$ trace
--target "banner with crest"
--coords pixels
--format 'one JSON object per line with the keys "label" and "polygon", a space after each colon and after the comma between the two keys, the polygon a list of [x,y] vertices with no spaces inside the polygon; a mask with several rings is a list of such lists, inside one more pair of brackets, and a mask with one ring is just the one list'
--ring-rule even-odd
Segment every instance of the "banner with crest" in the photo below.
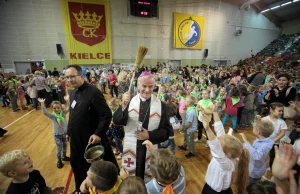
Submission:
{"label": "banner with crest", "polygon": [[203,16],[199,16],[174,12],[174,48],[195,49],[202,49],[203,47],[204,35],[205,17]]}
{"label": "banner with crest", "polygon": [[64,24],[66,41],[68,53],[69,64],[76,64],[80,65],[85,64],[105,64],[112,63],[111,35],[110,14],[110,7],[109,1],[105,0],[61,0],[63,14],[64,16]]}

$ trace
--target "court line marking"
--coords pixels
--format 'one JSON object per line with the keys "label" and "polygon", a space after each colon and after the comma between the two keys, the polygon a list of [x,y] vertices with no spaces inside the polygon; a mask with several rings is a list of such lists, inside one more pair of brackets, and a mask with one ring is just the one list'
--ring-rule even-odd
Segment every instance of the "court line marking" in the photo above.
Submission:
{"label": "court line marking", "polygon": [[69,173],[68,179],[65,187],[64,194],[67,194],[68,192],[69,187],[72,179],[73,174],[72,167]]}
{"label": "court line marking", "polygon": [[34,109],[32,110],[19,118],[14,121],[3,128],[4,129],[5,129],[10,126],[14,124],[16,122],[28,115],[32,112],[36,110]]}

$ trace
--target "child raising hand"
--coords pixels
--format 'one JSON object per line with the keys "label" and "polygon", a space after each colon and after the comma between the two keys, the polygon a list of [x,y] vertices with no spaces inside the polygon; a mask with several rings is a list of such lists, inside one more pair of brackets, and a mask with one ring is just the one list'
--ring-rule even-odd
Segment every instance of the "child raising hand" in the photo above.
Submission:
{"label": "child raising hand", "polygon": [[[51,113],[48,112],[45,106],[45,99],[43,99],[39,98],[38,100],[41,104],[43,114],[52,120],[53,127],[53,131],[54,139],[56,144],[57,164],[57,168],[62,168],[63,166],[62,160],[63,161],[70,161],[70,158],[66,156],[67,148],[67,141],[66,137],[67,129],[67,124],[66,115],[69,111],[69,108],[62,110],[62,104],[58,101],[53,101],[52,104],[53,112]],[[69,104],[69,97],[67,96],[65,98],[67,104]]]}
{"label": "child raising hand", "polygon": [[217,138],[209,126],[208,121],[206,116],[203,117],[203,125],[207,133],[210,150],[213,157],[208,167],[205,179],[206,183],[202,191],[202,194],[212,194],[221,192],[226,194],[232,193],[231,186],[232,182],[233,174],[237,160],[239,157],[238,166],[238,174],[237,185],[238,193],[246,193],[246,187],[248,180],[248,176],[249,152],[243,148],[243,144],[240,140],[233,136],[225,134],[224,128],[217,112],[218,108],[218,103],[216,100],[213,109],[214,129],[217,135]]}

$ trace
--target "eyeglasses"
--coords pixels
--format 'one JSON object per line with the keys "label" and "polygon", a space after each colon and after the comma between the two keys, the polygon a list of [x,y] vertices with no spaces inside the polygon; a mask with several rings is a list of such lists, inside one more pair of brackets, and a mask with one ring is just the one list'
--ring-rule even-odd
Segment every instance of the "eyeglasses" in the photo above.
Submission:
{"label": "eyeglasses", "polygon": [[65,76],[66,79],[73,79],[78,76],[81,76],[79,75],[71,75],[69,76]]}

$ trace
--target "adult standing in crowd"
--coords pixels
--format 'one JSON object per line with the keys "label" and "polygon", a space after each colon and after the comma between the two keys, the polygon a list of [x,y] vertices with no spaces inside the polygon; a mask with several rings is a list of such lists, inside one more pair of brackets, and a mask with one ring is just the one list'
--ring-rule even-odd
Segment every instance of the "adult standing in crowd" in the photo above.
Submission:
{"label": "adult standing in crowd", "polygon": [[257,86],[263,85],[265,83],[266,77],[262,71],[262,67],[261,65],[257,65],[255,69],[256,72],[248,78],[248,82],[250,85]]}
{"label": "adult standing in crowd", "polygon": [[187,68],[188,67],[184,67],[182,68],[183,72],[182,73],[183,79],[185,79],[189,80],[190,78],[190,74]]}
{"label": "adult standing in crowd", "polygon": [[103,71],[100,76],[100,86],[102,93],[106,94],[106,90],[105,92],[107,81],[108,83],[108,74],[106,68],[103,68]]}
{"label": "adult standing in crowd", "polygon": [[217,85],[217,87],[220,87],[224,80],[223,77],[224,74],[223,71],[220,71],[220,72],[216,74],[216,76],[213,81],[213,83]]}
{"label": "adult standing in crowd", "polygon": [[286,73],[282,73],[277,76],[278,80],[277,79],[277,84],[275,87],[271,88],[269,88],[267,94],[265,95],[264,100],[269,104],[274,103],[272,102],[277,102],[281,103],[286,107],[290,106],[289,102],[292,101],[294,101],[296,97],[296,89],[290,86],[289,85],[289,84],[291,77],[290,75]]}
{"label": "adult standing in crowd", "polygon": [[110,92],[113,99],[114,97],[114,93],[115,95],[115,97],[118,98],[118,88],[117,84],[118,80],[116,74],[115,76],[114,70],[110,69],[109,72],[109,76]]}
{"label": "adult standing in crowd", "polygon": [[170,76],[167,68],[164,68],[162,71],[160,79],[160,83],[162,84],[166,84],[166,83],[170,82]]}
{"label": "adult standing in crowd", "polygon": [[42,74],[40,71],[35,71],[35,76],[28,85],[31,85],[35,83],[38,94],[38,98],[41,98],[45,99],[45,105],[48,109],[50,106],[51,102],[51,98],[49,92],[50,92],[50,88],[48,84],[47,80]]}
{"label": "adult standing in crowd", "polygon": [[70,142],[71,154],[71,165],[74,173],[76,186],[76,191],[79,191],[81,183],[86,177],[86,173],[91,165],[84,159],[85,148],[89,143],[96,144],[101,143],[104,148],[104,155],[103,160],[110,161],[118,167],[118,165],[106,134],[110,124],[112,116],[111,112],[102,93],[96,87],[85,82],[81,67],[77,65],[69,65],[66,70],[66,77],[68,82],[75,90],[72,91],[70,97],[70,115],[67,133],[67,138]]}
{"label": "adult standing in crowd", "polygon": [[113,117],[113,122],[117,125],[125,125],[126,129],[124,141],[124,145],[122,157],[122,164],[131,175],[140,177],[147,182],[151,179],[150,162],[151,155],[149,151],[147,151],[146,146],[142,144],[145,140],[151,141],[157,149],[158,144],[168,139],[168,131],[173,130],[170,124],[168,112],[166,104],[162,103],[157,97],[153,95],[153,91],[155,84],[154,76],[149,72],[143,72],[138,79],[138,88],[140,93],[131,99],[129,93],[127,92],[123,94],[123,105],[116,110]]}

